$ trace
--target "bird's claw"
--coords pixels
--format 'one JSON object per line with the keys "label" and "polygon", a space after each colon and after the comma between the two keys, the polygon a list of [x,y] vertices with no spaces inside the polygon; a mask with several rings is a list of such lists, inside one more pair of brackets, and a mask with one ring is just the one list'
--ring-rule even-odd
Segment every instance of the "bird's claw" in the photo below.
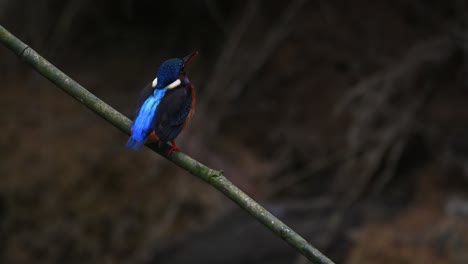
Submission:
{"label": "bird's claw", "polygon": [[174,151],[179,151],[179,149],[174,140],[172,140],[171,143],[171,148],[169,150],[167,155],[172,155],[170,154]]}

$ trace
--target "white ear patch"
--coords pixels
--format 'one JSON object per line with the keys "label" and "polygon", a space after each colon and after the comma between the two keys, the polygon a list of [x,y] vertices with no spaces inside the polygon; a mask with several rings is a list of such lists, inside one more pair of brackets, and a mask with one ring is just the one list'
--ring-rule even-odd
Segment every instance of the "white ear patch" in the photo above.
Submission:
{"label": "white ear patch", "polygon": [[157,77],[153,80],[152,85],[153,88],[157,86],[158,79],[157,78]]}
{"label": "white ear patch", "polygon": [[178,87],[181,83],[180,79],[177,79],[177,80],[165,87],[168,89],[172,89]]}

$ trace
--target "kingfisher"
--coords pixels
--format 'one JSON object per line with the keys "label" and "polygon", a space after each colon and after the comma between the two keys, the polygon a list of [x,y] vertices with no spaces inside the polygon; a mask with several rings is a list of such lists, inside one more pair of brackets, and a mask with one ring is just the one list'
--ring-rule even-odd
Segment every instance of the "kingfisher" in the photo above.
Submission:
{"label": "kingfisher", "polygon": [[198,52],[194,52],[182,58],[172,58],[162,63],[157,71],[156,78],[142,90],[140,97],[137,104],[136,115],[131,128],[131,135],[127,143],[127,147],[137,151],[146,143],[151,143],[159,141],[161,143],[171,142],[171,147],[167,154],[169,155],[174,151],[180,150],[174,141],[177,137],[191,119],[195,111],[196,99],[195,90],[185,71],[185,67],[197,56]]}

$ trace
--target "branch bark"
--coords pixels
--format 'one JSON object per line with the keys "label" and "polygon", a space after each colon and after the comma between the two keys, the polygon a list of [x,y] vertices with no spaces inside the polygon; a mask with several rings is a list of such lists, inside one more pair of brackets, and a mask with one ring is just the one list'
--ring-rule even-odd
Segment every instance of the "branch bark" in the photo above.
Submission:
{"label": "branch bark", "polygon": [[[329,264],[334,263],[314,247],[298,234],[234,185],[223,175],[223,171],[212,169],[184,154],[180,152],[174,152],[170,156],[166,155],[168,144],[162,149],[158,148],[157,144],[149,144],[148,147],[170,161],[208,183],[224,194],[233,201],[295,249],[314,263],[323,264]],[[42,75],[48,79],[58,87],[126,134],[130,134],[131,120],[127,118],[84,88],[42,57],[36,52],[5,29],[4,27],[0,26],[0,42],[2,43],[12,51],[22,60],[31,66]]]}

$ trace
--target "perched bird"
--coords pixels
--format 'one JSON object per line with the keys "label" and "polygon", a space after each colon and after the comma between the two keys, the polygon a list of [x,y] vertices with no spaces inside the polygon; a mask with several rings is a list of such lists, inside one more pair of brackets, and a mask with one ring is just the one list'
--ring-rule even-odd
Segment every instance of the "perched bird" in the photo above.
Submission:
{"label": "perched bird", "polygon": [[144,88],[141,94],[136,111],[136,116],[133,122],[131,130],[131,136],[127,143],[127,147],[138,151],[144,144],[159,141],[160,143],[171,142],[171,147],[167,155],[178,149],[175,140],[179,134],[190,120],[195,112],[196,97],[194,88],[185,72],[185,68],[199,52],[195,52],[181,59],[177,58],[170,59],[161,64],[152,83]]}

